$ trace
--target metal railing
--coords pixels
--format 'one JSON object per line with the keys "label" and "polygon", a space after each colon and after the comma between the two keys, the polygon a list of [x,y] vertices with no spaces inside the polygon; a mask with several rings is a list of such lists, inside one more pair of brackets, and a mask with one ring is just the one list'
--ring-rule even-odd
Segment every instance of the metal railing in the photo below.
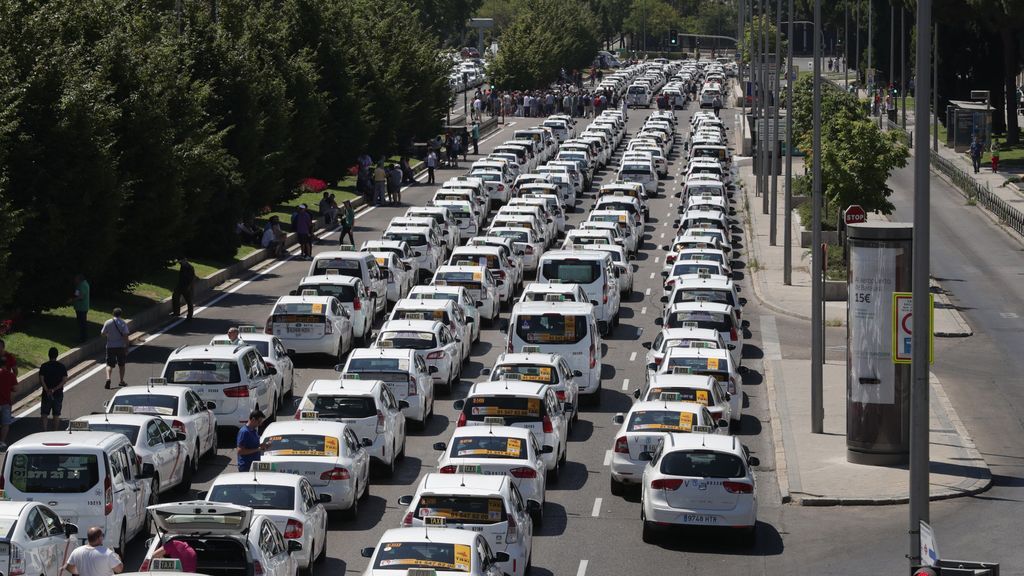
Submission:
{"label": "metal railing", "polygon": [[993,193],[987,183],[983,186],[972,176],[949,160],[935,153],[930,153],[930,160],[932,167],[948,177],[953,184],[971,201],[978,203],[995,215],[1001,224],[1005,225],[1024,237],[1024,214]]}

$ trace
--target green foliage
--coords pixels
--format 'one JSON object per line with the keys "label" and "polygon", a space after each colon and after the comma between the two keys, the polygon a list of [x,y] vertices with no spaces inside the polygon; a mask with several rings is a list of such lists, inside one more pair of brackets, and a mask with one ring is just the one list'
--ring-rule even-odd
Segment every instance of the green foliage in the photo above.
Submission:
{"label": "green foliage", "polygon": [[[756,48],[759,46],[758,42],[759,34],[767,34],[765,51],[769,54],[774,54],[776,43],[775,41],[777,28],[772,18],[765,19],[765,17],[760,15],[756,15],[744,27],[742,49],[742,58],[744,62],[750,62],[754,53]],[[783,33],[781,36],[782,40],[780,47],[780,56],[787,50],[788,44]],[[780,61],[784,61],[783,57]]]}
{"label": "green foliage", "polygon": [[679,13],[666,0],[633,0],[630,6],[630,11],[623,24],[623,30],[635,36],[640,37],[646,32],[648,38],[660,39],[666,37],[670,29],[681,29],[682,20]]}
{"label": "green foliage", "polygon": [[582,0],[518,0],[518,8],[515,19],[501,36],[499,52],[490,71],[492,83],[500,88],[524,88],[545,86],[556,79],[561,68],[570,69],[588,67],[600,46],[599,25],[596,16]]}

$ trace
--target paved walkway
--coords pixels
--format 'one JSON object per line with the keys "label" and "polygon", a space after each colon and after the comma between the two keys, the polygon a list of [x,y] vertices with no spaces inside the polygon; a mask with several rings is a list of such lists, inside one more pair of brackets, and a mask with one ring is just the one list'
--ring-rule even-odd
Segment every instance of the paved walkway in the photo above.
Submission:
{"label": "paved walkway", "polygon": [[[845,363],[831,363],[824,366],[824,434],[811,434],[810,429],[810,360],[784,357],[775,316],[765,313],[759,320],[764,347],[764,374],[769,396],[777,465],[776,470],[783,501],[794,501],[804,505],[842,505],[893,504],[907,502],[909,478],[906,467],[884,467],[853,464],[846,461],[846,408]],[[778,246],[769,246],[769,218],[761,211],[761,198],[755,195],[749,158],[737,160],[744,198],[751,286],[762,307],[780,314],[802,318],[810,318],[810,252],[799,248],[799,226],[796,218],[791,233],[794,241],[792,286],[783,285],[782,211],[780,202],[778,221],[780,232]],[[991,474],[943,392],[941,384],[933,376],[931,412],[931,493],[933,500],[975,493],[986,489],[991,481]],[[963,322],[955,310],[936,309],[936,332],[970,331],[966,324],[941,326],[939,322]],[[846,302],[829,302],[826,309],[826,321],[831,325],[845,323]]]}

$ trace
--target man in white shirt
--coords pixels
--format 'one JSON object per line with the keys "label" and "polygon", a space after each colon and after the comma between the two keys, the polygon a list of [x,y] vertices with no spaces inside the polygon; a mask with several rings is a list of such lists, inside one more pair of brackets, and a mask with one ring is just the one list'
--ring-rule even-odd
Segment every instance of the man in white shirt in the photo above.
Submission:
{"label": "man in white shirt", "polygon": [[111,576],[123,572],[123,563],[116,553],[103,545],[104,534],[100,527],[90,527],[87,533],[87,544],[77,547],[70,555],[64,568],[69,573],[76,576]]}

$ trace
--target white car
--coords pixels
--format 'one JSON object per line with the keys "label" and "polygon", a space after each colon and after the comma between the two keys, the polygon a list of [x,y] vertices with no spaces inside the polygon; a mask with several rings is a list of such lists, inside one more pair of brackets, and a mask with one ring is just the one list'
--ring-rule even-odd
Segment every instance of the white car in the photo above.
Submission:
{"label": "white car", "polygon": [[[295,419],[299,419],[304,411],[316,411],[318,419],[339,421],[348,425],[373,458],[384,466],[386,475],[391,476],[399,459],[404,456],[406,443],[406,420],[402,410],[408,406],[408,402],[396,400],[388,387],[381,380],[343,379],[317,379],[310,384],[296,409]],[[369,446],[365,446],[364,437],[372,441]]]}
{"label": "white car", "polygon": [[119,433],[125,435],[130,441],[141,464],[151,464],[154,469],[151,485],[154,495],[176,488],[184,494],[190,489],[195,468],[188,454],[187,437],[185,433],[174,431],[161,417],[149,415],[134,415],[132,406],[121,406],[114,409],[113,413],[84,416],[75,419],[81,422],[87,422],[91,431]]}
{"label": "white car", "polygon": [[579,284],[551,282],[539,282],[535,281],[527,284],[521,294],[519,302],[570,302],[591,303],[586,293]]}
{"label": "white car", "polygon": [[354,336],[352,319],[345,307],[334,296],[321,296],[312,290],[304,290],[297,296],[282,296],[277,300],[266,322],[266,333],[276,335],[289,351],[299,354],[325,354],[340,361],[354,345]]}
{"label": "white car", "polygon": [[729,403],[731,396],[713,376],[692,374],[688,368],[677,368],[671,373],[657,374],[641,388],[637,388],[633,392],[634,398],[644,401],[652,401],[662,399],[666,393],[687,402],[694,402],[707,407],[712,417],[716,422],[720,420],[731,421],[731,407]]}
{"label": "white car", "polygon": [[[353,427],[343,422],[319,419],[316,411],[301,411],[299,421],[281,421],[268,424],[261,437],[261,442],[269,442],[270,446],[261,456],[261,460],[254,464],[254,468],[263,469],[270,465],[270,471],[302,476],[308,481],[317,495],[326,495],[330,498],[319,499],[326,511],[341,511],[345,518],[352,519],[357,517],[359,500],[369,495],[370,458],[363,439],[357,437]],[[372,443],[371,439],[365,439],[365,443]]]}
{"label": "white car", "polygon": [[682,348],[668,348],[665,359],[657,370],[657,374],[666,373],[678,373],[682,367],[692,374],[712,376],[724,386],[729,396],[731,422],[730,426],[733,431],[740,430],[742,423],[743,399],[743,381],[729,351],[724,349],[686,347]]}
{"label": "white car", "polygon": [[189,456],[194,465],[193,472],[198,471],[200,457],[207,456],[216,457],[218,444],[217,423],[211,402],[204,401],[189,387],[167,385],[165,378],[150,378],[148,386],[131,386],[118,389],[112,398],[104,403],[104,412],[111,413],[119,406],[131,406],[135,414],[147,414],[161,417],[177,432],[184,432],[188,441]]}
{"label": "white car", "polygon": [[369,240],[363,242],[359,251],[370,252],[393,252],[405,266],[407,270],[412,276],[415,284],[415,280],[419,278],[419,268],[413,251],[407,243],[400,241],[378,240]]}
{"label": "white car", "polygon": [[480,337],[480,315],[476,303],[470,295],[467,289],[461,286],[435,286],[415,286],[409,295],[409,299],[436,300],[450,300],[458,304],[462,310],[467,322],[471,328],[473,343],[478,342]]}
{"label": "white car", "polygon": [[505,255],[501,247],[495,246],[475,246],[461,246],[455,249],[450,258],[449,265],[459,266],[472,265],[478,265],[487,268],[495,281],[499,298],[502,303],[507,303],[511,301],[513,293],[514,275],[514,265]]}
{"label": "white car", "polygon": [[383,314],[386,309],[386,301],[387,283],[373,256],[363,252],[356,251],[354,246],[348,245],[340,245],[337,250],[325,251],[317,253],[310,264],[307,276],[332,275],[340,275],[358,278],[367,286],[373,301],[373,308],[377,314]]}
{"label": "white car", "polygon": [[481,474],[455,475],[428,473],[420,482],[414,495],[399,497],[398,504],[407,507],[402,523],[402,527],[422,527],[426,517],[443,517],[449,527],[481,533],[495,551],[505,552],[511,558],[501,566],[504,573],[513,576],[525,576],[532,555],[533,521],[530,515],[531,505],[536,507],[535,501],[527,501],[516,487],[515,478],[504,474],[486,475]]}
{"label": "white car", "polygon": [[503,576],[502,564],[511,560],[506,552],[493,552],[485,537],[479,532],[446,528],[446,521],[443,517],[426,517],[428,528],[407,528],[389,529],[382,536],[377,546],[364,548],[360,551],[362,556],[370,560],[362,576],[407,576],[410,570],[422,570],[421,574],[472,576]]}
{"label": "white car", "polygon": [[648,350],[645,361],[648,372],[647,381],[657,372],[669,350],[678,347],[685,348],[689,347],[696,348],[726,348],[726,344],[717,330],[706,328],[700,328],[696,326],[686,326],[679,328],[667,328],[662,330],[652,342],[646,342],[641,345]]}
{"label": "white car", "polygon": [[678,394],[671,398],[664,393],[658,401],[642,401],[634,403],[627,414],[619,413],[614,416],[613,423],[621,425],[613,442],[613,451],[610,470],[610,490],[613,495],[622,495],[627,485],[639,485],[647,461],[641,459],[641,453],[653,454],[659,449],[666,432],[696,432],[724,434],[728,432],[728,424],[719,427],[720,422],[714,420],[706,407],[698,403],[681,401]]}
{"label": "white car", "polygon": [[500,299],[497,284],[489,271],[483,266],[444,265],[439,267],[431,282],[432,286],[460,286],[466,288],[475,302],[481,317],[486,319],[491,326],[500,317]]}
{"label": "white car", "polygon": [[372,303],[373,299],[367,286],[357,277],[333,274],[318,276],[308,276],[301,279],[298,288],[292,291],[291,295],[295,296],[307,291],[312,291],[321,296],[334,296],[348,312],[353,328],[353,337],[362,345],[368,343],[377,315]]}
{"label": "white car", "polygon": [[431,320],[392,320],[384,323],[373,346],[379,348],[413,349],[426,363],[435,385],[443,386],[450,395],[462,372],[462,343],[441,321]]}
{"label": "white car", "polygon": [[[516,380],[520,376],[516,373],[504,373],[500,380],[479,382],[473,385],[467,393],[466,399],[454,401],[453,407],[460,412],[456,426],[490,426],[497,422],[531,431],[537,438],[542,447],[542,459],[550,479],[556,482],[567,459],[568,417],[556,397],[553,386],[542,384],[527,386],[506,383],[506,380]],[[543,446],[552,446],[550,451]]]}
{"label": "white car", "polygon": [[299,566],[295,553],[305,549],[300,541],[285,539],[273,520],[248,507],[204,501],[189,501],[150,506],[149,511],[157,528],[156,537],[151,539],[140,572],[148,572],[156,550],[169,541],[178,540],[185,542],[196,552],[196,572],[202,574],[251,574],[255,576],[295,576]]}
{"label": "white car", "polygon": [[517,374],[518,381],[508,381],[508,386],[519,385],[530,389],[538,383],[551,385],[554,389],[556,397],[569,417],[569,429],[578,418],[579,406],[578,400],[579,385],[576,379],[583,376],[581,371],[572,369],[561,355],[534,351],[523,353],[503,353],[499,355],[491,369],[486,369],[481,373],[493,381],[502,380],[505,374]]}
{"label": "white car", "polygon": [[253,471],[224,473],[214,478],[205,498],[207,502],[233,504],[237,506],[252,508],[258,515],[271,520],[286,540],[299,541],[303,547],[292,554],[298,566],[308,572],[312,572],[313,564],[325,557],[327,544],[327,514],[322,503],[331,501],[330,495],[318,495],[304,476],[263,470],[275,467],[269,462],[261,466],[256,461]]}
{"label": "white car", "polygon": [[[275,336],[259,332],[256,326],[242,326],[238,328],[240,335],[239,340],[246,345],[255,346],[268,367],[273,366],[276,373],[272,375],[271,380],[274,389],[273,394],[278,400],[278,405],[273,407],[274,412],[282,406],[285,395],[290,395],[294,393],[294,364],[280,339]],[[211,339],[210,346],[231,346],[232,342],[225,336],[218,336]],[[241,335],[244,331],[245,335],[244,340]]]}
{"label": "white car", "polygon": [[727,351],[733,358],[734,363],[739,366],[742,361],[742,353],[744,341],[743,328],[737,316],[733,307],[727,304],[703,300],[668,303],[665,309],[663,320],[663,328],[695,327],[716,329],[728,347]]}
{"label": "white car", "polygon": [[3,567],[3,573],[12,575],[19,574],[37,576],[61,576],[68,553],[78,544],[78,538],[74,537],[80,530],[75,524],[62,521],[61,517],[49,507],[42,503],[30,501],[0,501],[0,525],[3,529],[3,536],[0,540],[0,563]]}
{"label": "white car", "polygon": [[419,281],[428,278],[432,275],[444,258],[444,249],[443,240],[436,235],[431,228],[424,226],[415,227],[403,226],[389,226],[382,235],[382,240],[397,242],[404,242],[412,249],[419,272]]}
{"label": "white car", "polygon": [[749,456],[746,447],[734,437],[693,434],[667,434],[660,450],[654,454],[643,472],[641,503],[642,537],[645,542],[652,543],[658,539],[658,530],[667,525],[726,527],[742,530],[741,537],[746,545],[753,545],[756,539],[757,495],[754,467],[760,464],[758,458]]}
{"label": "white car", "polygon": [[517,291],[521,289],[524,281],[524,259],[525,251],[517,248],[513,239],[499,236],[487,235],[489,236],[476,236],[471,238],[467,241],[466,246],[473,247],[496,247],[512,265],[512,273],[511,282],[513,290]]}
{"label": "white car", "polygon": [[544,243],[538,234],[530,228],[507,226],[489,228],[486,236],[511,239],[515,247],[522,251],[523,271],[535,272],[540,256],[544,253],[545,247]]}
{"label": "white car", "polygon": [[472,341],[471,329],[462,310],[458,304],[450,300],[403,299],[397,303],[388,321],[401,320],[435,320],[443,323],[460,342],[460,352],[457,359],[460,363],[468,359],[471,355]]}
{"label": "white car", "polygon": [[423,429],[433,414],[435,397],[433,379],[425,360],[418,355],[415,350],[404,348],[377,348],[353,349],[342,371],[342,378],[357,378],[367,380],[381,380],[400,402],[404,400],[408,405],[403,411],[407,419],[412,421],[418,428]]}
{"label": "white car", "polygon": [[617,273],[617,283],[619,287],[620,294],[625,295],[631,294],[634,286],[634,272],[632,263],[634,256],[628,253],[623,245],[615,244],[592,244],[587,246],[587,250],[592,250],[606,252],[611,256],[613,264]]}
{"label": "white car", "polygon": [[370,253],[375,259],[379,267],[386,277],[387,281],[387,301],[393,304],[405,297],[419,279],[410,271],[410,267],[403,263],[395,253],[382,251],[371,251]]}

